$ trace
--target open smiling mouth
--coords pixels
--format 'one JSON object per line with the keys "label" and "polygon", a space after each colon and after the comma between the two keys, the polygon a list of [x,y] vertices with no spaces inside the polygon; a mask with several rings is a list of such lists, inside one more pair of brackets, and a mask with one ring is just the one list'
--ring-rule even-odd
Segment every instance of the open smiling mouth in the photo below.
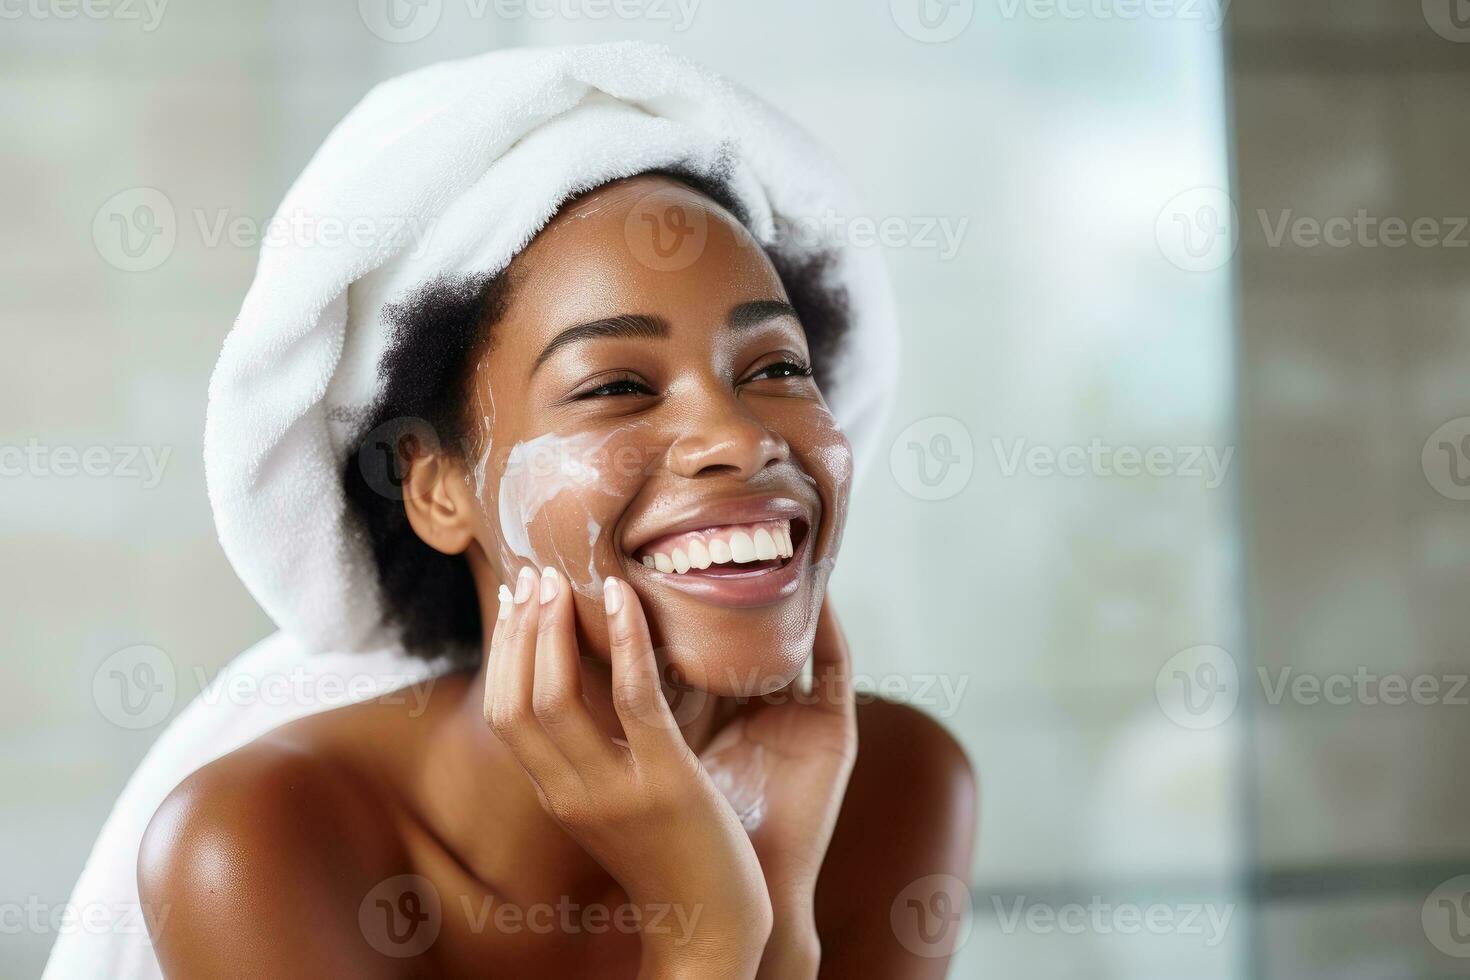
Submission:
{"label": "open smiling mouth", "polygon": [[737,523],[723,523],[666,534],[651,540],[636,548],[632,555],[638,571],[650,581],[716,604],[736,606],[759,605],[784,599],[797,591],[808,563],[810,521],[799,517],[774,517],[769,519]]}
{"label": "open smiling mouth", "polygon": [[778,519],[750,523],[724,525],[669,535],[649,542],[638,549],[636,555],[645,567],[664,573],[719,576],[750,575],[781,568],[795,557],[798,546],[805,540],[806,523],[798,519]]}

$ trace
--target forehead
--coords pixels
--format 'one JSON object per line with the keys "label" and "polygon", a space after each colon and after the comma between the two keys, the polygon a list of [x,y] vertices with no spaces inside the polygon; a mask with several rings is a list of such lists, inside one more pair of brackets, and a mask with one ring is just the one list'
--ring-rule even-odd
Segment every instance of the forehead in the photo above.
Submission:
{"label": "forehead", "polygon": [[682,321],[723,319],[733,306],[756,299],[786,299],[780,279],[760,246],[731,214],[707,196],[669,177],[644,176],[613,182],[569,202],[508,269],[514,285],[504,320],[517,322],[516,335],[539,340],[578,322],[626,313],[661,315],[677,328]]}

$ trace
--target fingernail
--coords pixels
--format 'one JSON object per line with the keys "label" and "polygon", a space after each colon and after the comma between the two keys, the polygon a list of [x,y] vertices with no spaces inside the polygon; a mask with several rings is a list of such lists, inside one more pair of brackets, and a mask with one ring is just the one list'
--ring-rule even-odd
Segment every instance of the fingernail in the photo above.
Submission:
{"label": "fingernail", "polygon": [[513,599],[512,594],[506,585],[501,584],[498,591],[499,603],[497,618],[503,620],[509,617],[513,604]]}
{"label": "fingernail", "polygon": [[604,593],[605,609],[608,615],[616,614],[623,606],[623,595],[620,581],[615,578],[607,578],[604,583]]}
{"label": "fingernail", "polygon": [[558,590],[558,577],[555,568],[548,566],[543,569],[541,580],[540,603],[545,604],[555,598]]}
{"label": "fingernail", "polygon": [[531,596],[535,578],[535,573],[530,567],[524,567],[519,573],[514,596],[514,600],[518,605],[526,602]]}

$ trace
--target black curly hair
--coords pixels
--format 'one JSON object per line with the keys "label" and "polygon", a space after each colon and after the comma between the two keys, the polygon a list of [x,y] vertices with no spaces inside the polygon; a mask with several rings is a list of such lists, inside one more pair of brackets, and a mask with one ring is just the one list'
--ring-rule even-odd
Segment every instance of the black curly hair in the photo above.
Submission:
{"label": "black curly hair", "polygon": [[[423,657],[447,656],[468,664],[476,662],[483,636],[479,604],[468,562],[463,555],[444,555],[423,542],[409,524],[399,491],[406,473],[405,438],[427,436],[449,451],[460,452],[472,443],[472,415],[465,404],[472,374],[482,354],[493,350],[494,327],[506,310],[512,290],[511,277],[502,274],[488,277],[444,278],[428,283],[405,302],[385,309],[392,339],[378,369],[383,389],[364,426],[365,436],[346,461],[343,473],[351,530],[362,535],[375,558],[386,625],[396,631],[407,651]],[[847,294],[831,281],[831,253],[787,250],[779,247],[766,250],[805,331],[818,385],[826,392],[834,355],[850,322]],[[677,172],[657,172],[692,187],[744,221],[742,209],[721,185]]]}

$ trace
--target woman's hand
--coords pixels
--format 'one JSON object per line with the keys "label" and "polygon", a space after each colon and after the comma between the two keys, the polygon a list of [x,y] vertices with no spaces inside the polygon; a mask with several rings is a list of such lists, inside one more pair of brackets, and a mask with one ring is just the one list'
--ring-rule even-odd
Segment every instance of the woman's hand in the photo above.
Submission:
{"label": "woman's hand", "polygon": [[573,597],[564,577],[551,568],[538,577],[529,567],[521,571],[513,598],[504,591],[492,639],[484,709],[487,722],[532,779],[544,809],[619,882],[635,906],[670,905],[684,912],[678,921],[697,923],[694,936],[644,933],[641,977],[753,976],[770,934],[772,907],[751,840],[686,743],[664,697],[643,611],[633,591],[619,579],[607,579],[604,595],[611,650],[613,701],[628,743],[624,747],[599,731],[582,699]]}
{"label": "woman's hand", "polygon": [[773,933],[760,975],[784,978],[815,975],[820,951],[813,919],[814,891],[857,755],[857,729],[849,652],[834,613],[824,601],[815,635],[811,688],[804,687],[799,679],[776,693],[755,699],[718,734],[700,758],[721,784],[729,785],[731,795],[750,808],[750,837],[764,873],[774,912]]}

